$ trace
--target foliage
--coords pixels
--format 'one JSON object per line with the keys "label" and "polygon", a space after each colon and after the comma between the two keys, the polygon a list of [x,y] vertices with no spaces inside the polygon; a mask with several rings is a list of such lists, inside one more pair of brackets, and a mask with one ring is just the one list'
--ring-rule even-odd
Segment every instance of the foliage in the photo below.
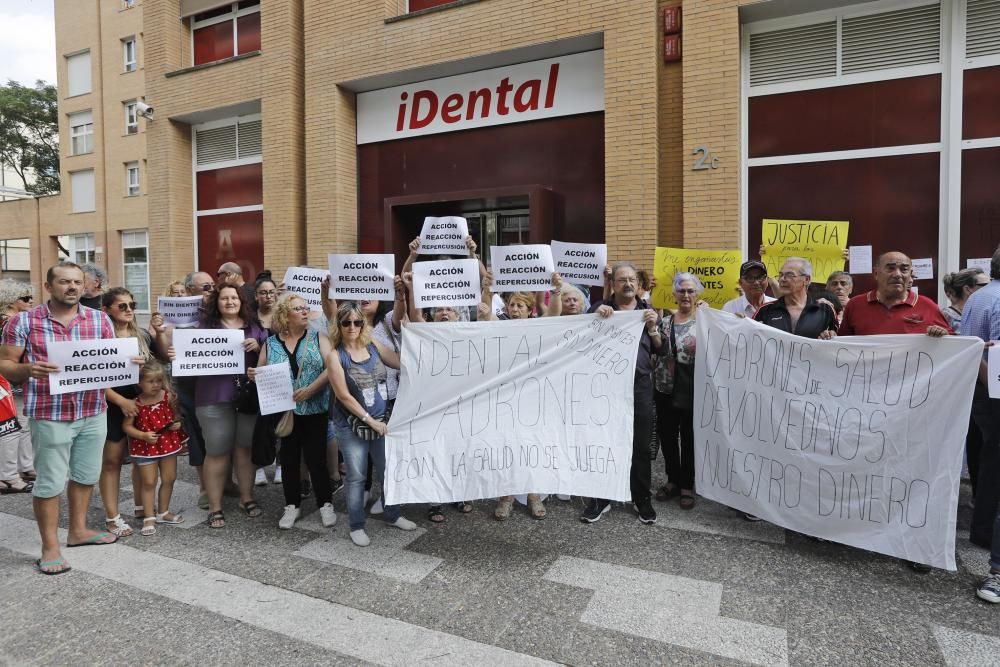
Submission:
{"label": "foliage", "polygon": [[51,194],[60,191],[57,92],[56,86],[38,80],[33,87],[24,86],[14,81],[8,81],[7,86],[0,86],[0,162],[11,168],[28,184],[26,190],[35,195]]}

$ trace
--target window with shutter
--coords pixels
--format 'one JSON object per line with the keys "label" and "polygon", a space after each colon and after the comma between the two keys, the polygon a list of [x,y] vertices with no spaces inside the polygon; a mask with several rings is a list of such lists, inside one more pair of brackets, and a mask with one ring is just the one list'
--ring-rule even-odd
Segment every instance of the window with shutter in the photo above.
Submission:
{"label": "window with shutter", "polygon": [[842,73],[847,74],[940,62],[941,52],[941,9],[939,4],[935,4],[842,19]]}
{"label": "window with shutter", "polygon": [[1000,0],[968,0],[966,15],[966,58],[973,58],[1000,54]]}
{"label": "window with shutter", "polygon": [[197,148],[196,163],[200,166],[220,162],[230,161],[237,159],[236,124],[227,126],[196,131],[196,144]]}
{"label": "window with shutter", "polygon": [[750,34],[749,46],[750,85],[755,86],[783,82],[836,76],[837,72],[837,21]]}

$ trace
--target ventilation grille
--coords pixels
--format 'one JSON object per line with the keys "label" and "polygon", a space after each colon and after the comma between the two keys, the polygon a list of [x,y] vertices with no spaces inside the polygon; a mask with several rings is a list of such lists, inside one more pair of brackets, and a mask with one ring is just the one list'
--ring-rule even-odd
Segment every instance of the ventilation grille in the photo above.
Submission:
{"label": "ventilation grille", "polygon": [[254,156],[260,156],[262,153],[262,124],[260,120],[243,123],[239,123],[238,130],[239,157],[244,158]]}
{"label": "ventilation grille", "polygon": [[941,49],[940,4],[929,5],[852,18],[845,18],[842,22],[842,74],[850,74],[939,62]]}
{"label": "ventilation grille", "polygon": [[837,64],[837,25],[835,21],[825,23],[751,34],[749,48],[750,70],[750,85],[754,86],[791,81],[835,76]]}
{"label": "ventilation grille", "polygon": [[237,159],[236,138],[236,125],[222,127],[198,131],[196,132],[197,154],[197,164],[202,165],[233,160]]}
{"label": "ventilation grille", "polygon": [[1000,0],[968,0],[966,19],[966,57],[970,58],[1000,54]]}

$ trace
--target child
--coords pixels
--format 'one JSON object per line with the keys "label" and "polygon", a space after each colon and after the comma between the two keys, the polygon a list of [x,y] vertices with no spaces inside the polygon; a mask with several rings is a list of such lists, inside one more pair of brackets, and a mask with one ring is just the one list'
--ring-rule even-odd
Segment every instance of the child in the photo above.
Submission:
{"label": "child", "polygon": [[[176,524],[183,523],[183,517],[172,513],[168,510],[176,477],[176,459],[188,437],[181,427],[176,395],[171,389],[163,366],[151,359],[140,370],[138,387],[141,395],[136,399],[137,416],[125,418],[123,426],[125,432],[129,437],[129,453],[138,468],[142,481],[142,505],[145,510],[141,535],[148,536],[156,533],[155,523]],[[157,506],[162,512],[154,514],[154,493],[158,472],[160,477],[159,502]]]}

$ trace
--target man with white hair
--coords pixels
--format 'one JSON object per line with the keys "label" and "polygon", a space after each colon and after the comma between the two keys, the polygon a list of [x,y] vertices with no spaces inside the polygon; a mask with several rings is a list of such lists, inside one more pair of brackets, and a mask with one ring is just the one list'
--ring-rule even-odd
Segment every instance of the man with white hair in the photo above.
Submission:
{"label": "man with white hair", "polygon": [[87,263],[80,266],[84,273],[84,290],[83,294],[79,300],[80,304],[93,309],[102,310],[102,305],[103,293],[108,285],[109,279],[107,273],[100,267],[92,263]]}
{"label": "man with white hair", "polygon": [[839,328],[835,311],[828,305],[817,301],[807,294],[813,271],[811,263],[803,258],[791,257],[784,262],[778,275],[778,283],[783,296],[776,300],[763,305],[757,312],[754,319],[767,325],[798,336],[815,339],[828,339],[833,337]]}

